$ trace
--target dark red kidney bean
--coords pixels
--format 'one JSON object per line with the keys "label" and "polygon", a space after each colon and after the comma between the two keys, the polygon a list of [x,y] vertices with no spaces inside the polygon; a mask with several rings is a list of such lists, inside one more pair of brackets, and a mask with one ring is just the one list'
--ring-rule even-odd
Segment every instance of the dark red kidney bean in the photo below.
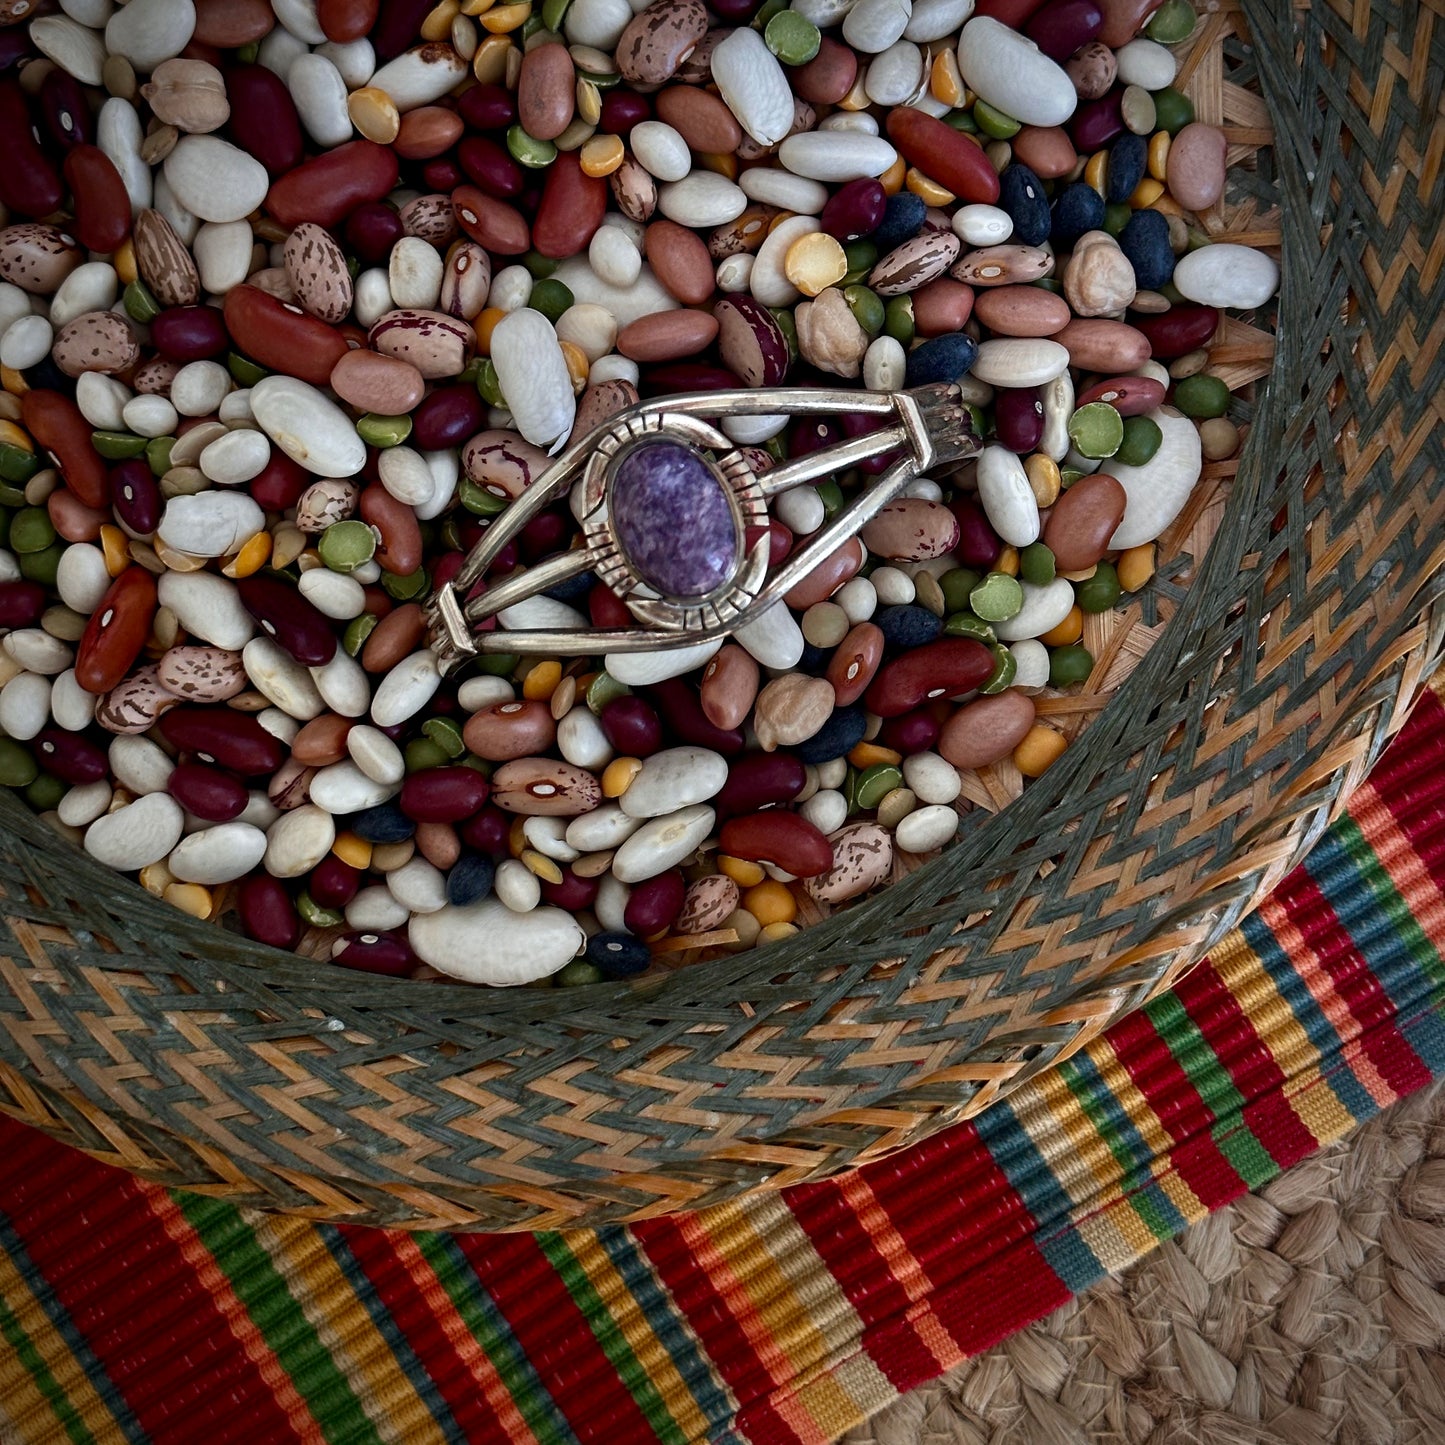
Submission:
{"label": "dark red kidney bean", "polygon": [[887,197],[882,184],[875,179],[863,178],[847,182],[827,201],[820,216],[821,229],[838,240],[845,242],[865,237],[875,231],[883,219]]}
{"label": "dark red kidney bean", "polygon": [[500,131],[517,120],[515,96],[503,87],[495,84],[476,84],[457,97],[457,111],[468,126],[478,131]]}
{"label": "dark red kidney bean", "polygon": [[432,0],[380,0],[374,25],[370,28],[369,37],[376,54],[378,65],[395,57],[414,43],[422,22],[433,7]]}
{"label": "dark red kidney bean", "polygon": [[317,0],[316,9],[317,22],[328,40],[341,44],[364,38],[376,23],[380,0]]}
{"label": "dark red kidney bean", "polygon": [[604,705],[598,714],[598,720],[609,743],[622,755],[642,758],[658,751],[663,744],[663,729],[657,711],[643,698],[635,694],[616,698]]}
{"label": "dark red kidney bean", "polygon": [[772,805],[791,801],[805,787],[806,769],[802,762],[790,754],[778,752],[769,754],[755,754],[740,758],[730,764],[726,782],[711,803],[720,819],[759,811]]}
{"label": "dark red kidney bean", "polygon": [[285,759],[285,751],[279,739],[266,730],[254,715],[223,707],[183,706],[164,713],[158,723],[163,737],[178,749],[196,754],[202,761],[212,762],[247,777],[275,773]]}
{"label": "dark red kidney bean", "polygon": [[395,242],[406,234],[404,224],[395,210],[381,201],[371,201],[358,206],[345,220],[345,238],[348,246],[366,265],[376,265],[386,260]]}
{"label": "dark red kidney bean", "polygon": [[460,572],[466,554],[458,551],[442,553],[433,566],[432,573],[432,583],[434,587],[439,587],[455,579]]}
{"label": "dark red kidney bean", "polygon": [[79,144],[67,151],[63,165],[64,176],[73,196],[75,213],[72,229],[77,239],[90,250],[102,253],[114,253],[123,243],[131,230],[131,202],[120,174],[111,159],[95,145]]}
{"label": "dark red kidney bean", "polygon": [[864,696],[868,710],[885,719],[898,716],[933,698],[953,696],[973,690],[985,682],[993,670],[994,657],[982,643],[966,638],[944,638],[906,652],[880,668]]}
{"label": "dark red kidney bean", "polygon": [[[881,429],[884,423],[879,417],[861,413],[842,413],[838,419],[838,425],[843,435],[850,439],[864,436]],[[903,457],[902,448],[895,448],[865,460],[859,464],[859,469],[868,475],[878,475]]]}
{"label": "dark red kidney bean", "polygon": [[408,975],[415,968],[417,960],[404,936],[396,932],[374,933],[346,933],[334,943],[331,961],[339,966],[384,976],[400,977]]}
{"label": "dark red kidney bean", "polygon": [[204,820],[217,823],[229,821],[243,813],[249,798],[248,790],[240,780],[218,769],[197,763],[181,762],[173,769],[167,782],[167,791],[187,811]]}
{"label": "dark red kidney bean", "polygon": [[37,444],[50,455],[67,486],[86,507],[97,509],[108,507],[111,499],[107,466],[91,442],[92,428],[73,400],[57,391],[35,387],[25,393],[21,400],[23,424]]}
{"label": "dark red kidney bean", "polygon": [[550,555],[563,547],[574,529],[570,517],[554,510],[540,513],[528,521],[521,535],[521,550],[524,560],[531,563]]}
{"label": "dark red kidney bean", "polygon": [[444,156],[430,159],[425,162],[422,169],[422,176],[428,192],[449,192],[464,182],[465,177],[461,167],[454,161]]}
{"label": "dark red kidney bean", "polygon": [[110,484],[115,515],[126,528],[140,536],[150,536],[159,524],[162,508],[162,499],[157,480],[148,464],[138,458],[117,463],[110,471]]}
{"label": "dark red kidney bean", "polygon": [[1041,8],[1045,0],[979,0],[976,10],[977,14],[996,19],[1014,29],[1021,29],[1030,17]]}
{"label": "dark red kidney bean", "polygon": [[7,77],[0,81],[0,152],[5,158],[0,170],[0,203],[10,210],[36,219],[47,216],[60,207],[65,191],[60,175],[34,138],[31,116],[25,95],[16,81]]}
{"label": "dark red kidney bean", "polygon": [[243,284],[232,287],[224,296],[223,318],[237,349],[266,369],[299,378],[314,386],[325,387],[338,360],[350,349],[338,329],[254,286]]}
{"label": "dark red kidney bean", "polygon": [[678,677],[653,684],[647,691],[670,732],[684,743],[707,748],[726,756],[732,756],[743,751],[744,735],[741,729],[722,729],[713,724],[703,710],[700,698],[693,686]]}
{"label": "dark red kidney bean", "polygon": [[231,110],[228,127],[231,140],[263,165],[273,178],[284,175],[300,165],[304,151],[302,131],[298,113],[284,81],[272,71],[256,63],[232,66],[224,73]]}
{"label": "dark red kidney bean", "polygon": [[511,819],[496,807],[485,807],[458,827],[458,835],[467,846],[497,859],[508,854]]}
{"label": "dark red kidney bean", "polygon": [[79,82],[65,71],[57,67],[48,73],[42,83],[38,98],[38,106],[44,126],[54,143],[62,149],[91,142],[94,136],[94,125],[85,91]]}
{"label": "dark red kidney bean", "polygon": [[506,199],[519,195],[524,189],[524,177],[522,169],[506,150],[491,140],[480,136],[470,136],[461,141],[457,148],[457,162],[470,180],[485,193],[497,198]]}
{"label": "dark red kidney bean", "polygon": [[1151,377],[1125,376],[1096,382],[1079,395],[1075,403],[1076,408],[1097,401],[1109,402],[1123,417],[1147,414],[1163,403],[1166,392],[1164,384]]}
{"label": "dark red kidney bean", "polygon": [[760,0],[715,0],[711,7],[721,20],[730,25],[739,25],[746,24],[760,7]]}
{"label": "dark red kidney bean", "polygon": [[472,817],[484,806],[490,793],[490,783],[480,772],[470,767],[458,765],[428,769],[411,775],[404,782],[398,801],[406,816],[418,822],[456,823]]}
{"label": "dark red kidney bean", "polygon": [[643,372],[639,385],[640,396],[648,398],[675,393],[692,393],[741,387],[744,383],[731,370],[723,366],[704,362],[674,362],[651,367]]}
{"label": "dark red kidney bean", "polygon": [[668,929],[681,912],[687,886],[680,870],[674,869],[634,885],[624,909],[624,926],[632,933],[643,938],[652,937]]}
{"label": "dark red kidney bean", "polygon": [[28,627],[38,622],[44,611],[47,601],[45,590],[38,583],[18,581],[0,582],[0,628]]}
{"label": "dark red kidney bean", "polygon": [[307,891],[312,900],[324,908],[337,909],[344,908],[360,889],[361,872],[333,853],[329,853],[312,871],[307,882]]}
{"label": "dark red kidney bean", "polygon": [[927,708],[920,708],[883,721],[878,740],[885,746],[908,756],[930,750],[937,742],[941,729],[940,723]]}
{"label": "dark red kidney bean", "polygon": [[75,664],[75,680],[87,693],[104,694],[119,684],[137,658],[148,637],[157,606],[157,587],[154,577],[142,567],[132,564],[116,577],[88,621],[77,648]]}
{"label": "dark red kidney bean", "polygon": [[298,662],[305,666],[323,666],[335,656],[337,641],[329,620],[295,588],[274,578],[254,575],[239,580],[237,587],[242,603],[264,632]]}
{"label": "dark red kidney bean", "polygon": [[642,95],[628,89],[613,89],[605,93],[598,127],[603,133],[614,134],[625,137],[635,126],[651,117],[652,109],[650,102]]}
{"label": "dark red kidney bean", "polygon": [[828,418],[802,418],[795,421],[789,429],[788,442],[788,454],[790,458],[796,458],[831,446],[843,439],[843,430],[837,422]]}
{"label": "dark red kidney bean", "polygon": [[1197,305],[1181,305],[1163,313],[1152,315],[1131,315],[1129,323],[1149,339],[1152,356],[1159,359],[1173,359],[1205,346],[1213,336],[1219,324],[1219,313],[1215,308]]}
{"label": "dark red kidney bean", "polygon": [[610,192],[607,180],[585,174],[576,153],[564,152],[547,168],[542,197],[532,229],[532,247],[548,259],[566,259],[586,249],[605,217]]}
{"label": "dark red kidney bean", "polygon": [[600,878],[580,878],[568,867],[562,866],[562,882],[554,883],[544,880],[541,884],[542,898],[546,903],[566,909],[574,913],[591,907],[595,901],[600,888]]}
{"label": "dark red kidney bean", "polygon": [[29,40],[28,27],[6,29],[0,32],[0,73],[19,66],[21,61],[34,58],[35,52]]}
{"label": "dark red kidney bean", "polygon": [[976,568],[987,568],[996,561],[1002,550],[1002,543],[988,522],[980,504],[972,496],[960,496],[950,503],[950,508],[959,524],[960,538],[954,553],[965,566]]}
{"label": "dark red kidney bean", "polygon": [[412,412],[413,429],[410,445],[427,450],[437,450],[458,446],[485,428],[487,412],[485,405],[474,385],[458,384],[438,387]]}
{"label": "dark red kidney bean", "polygon": [[266,873],[255,873],[243,880],[237,891],[237,909],[245,936],[279,949],[290,950],[298,944],[301,934],[301,923],[285,886],[277,879]]}
{"label": "dark red kidney bean", "polygon": [[273,449],[265,468],[248,484],[252,498],[266,511],[284,511],[295,505],[313,479],[299,464],[278,449]]}
{"label": "dark red kidney bean", "polygon": [[1025,32],[1050,59],[1061,62],[1073,55],[1084,45],[1098,36],[1103,26],[1103,14],[1096,0],[1052,0],[1029,20]]}
{"label": "dark red kidney bean", "polygon": [[732,856],[762,862],[769,862],[797,877],[813,877],[827,872],[833,867],[833,848],[825,835],[814,825],[799,814],[774,809],[731,819],[723,825],[720,836],[721,851]]}
{"label": "dark red kidney bean", "polygon": [[151,344],[166,358],[181,364],[216,357],[229,349],[230,343],[222,313],[218,308],[206,305],[168,307],[151,320],[150,327]]}
{"label": "dark red kidney bean", "polygon": [[1102,147],[1124,132],[1125,125],[1122,113],[1123,88],[1116,87],[1098,100],[1083,102],[1078,106],[1070,123],[1070,135],[1076,150],[1081,154],[1087,154]]}
{"label": "dark red kidney bean", "polygon": [[1018,453],[1032,452],[1042,439],[1044,425],[1043,406],[1036,388],[1003,389],[996,390],[994,400],[994,417],[997,439],[1002,446]]}
{"label": "dark red kidney bean", "polygon": [[793,549],[794,539],[792,532],[785,524],[776,519],[769,519],[769,564],[772,568],[777,566],[790,555]]}
{"label": "dark red kidney bean", "polygon": [[630,628],[634,620],[625,603],[605,584],[598,582],[593,584],[588,595],[588,612],[592,627],[600,629]]}
{"label": "dark red kidney bean", "polygon": [[36,759],[44,769],[75,787],[103,780],[110,775],[106,753],[80,734],[50,726],[40,733],[35,744]]}
{"label": "dark red kidney bean", "polygon": [[273,182],[264,205],[279,224],[291,230],[307,219],[329,228],[340,224],[357,205],[383,199],[397,184],[400,166],[393,150],[363,139],[348,142],[313,157]]}

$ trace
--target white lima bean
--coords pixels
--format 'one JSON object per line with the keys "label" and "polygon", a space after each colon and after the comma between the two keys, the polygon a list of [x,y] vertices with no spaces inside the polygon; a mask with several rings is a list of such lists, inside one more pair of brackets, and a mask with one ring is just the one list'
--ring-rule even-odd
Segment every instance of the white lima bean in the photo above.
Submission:
{"label": "white lima bean", "polygon": [[367,85],[376,68],[375,50],[370,41],[363,37],[356,40],[342,43],[329,41],[316,47],[315,53],[328,59],[337,69],[349,89],[358,89]]}
{"label": "white lima bean", "polygon": [[[596,275],[609,285],[626,288],[638,279],[642,266],[642,258],[638,248],[627,234],[617,227],[601,226],[592,237],[588,250],[588,259]],[[564,314],[557,324],[558,334],[562,337],[562,322],[569,319],[575,307]],[[589,354],[589,361],[599,358]],[[612,338],[615,342],[615,328],[614,324]]]}
{"label": "white lima bean", "polygon": [[492,356],[500,388],[518,431],[531,443],[545,448],[565,441],[575,421],[576,402],[565,359],[553,325],[543,314],[528,307],[506,314],[493,329]]}
{"label": "white lima bean", "polygon": [[692,167],[691,153],[687,143],[675,128],[663,121],[647,120],[636,125],[629,133],[628,140],[634,156],[638,163],[660,182],[678,182],[689,173]]}
{"label": "white lima bean", "polygon": [[411,48],[381,67],[370,78],[368,85],[386,91],[399,111],[404,112],[437,102],[467,77],[469,66],[450,46],[426,44]]}
{"label": "white lima bean", "polygon": [[843,20],[842,31],[844,41],[856,51],[866,54],[876,54],[886,50],[902,37],[912,15],[911,0],[857,0]]}
{"label": "white lima bean", "polygon": [[290,67],[287,85],[305,130],[317,145],[324,148],[334,147],[351,138],[353,129],[347,106],[347,86],[337,67],[322,55],[311,53],[298,56]]}
{"label": "white lima bean", "polygon": [[[742,214],[748,205],[747,197],[740,187],[725,177],[712,172],[695,171],[681,180],[660,186],[658,206],[664,216],[682,225],[697,229],[708,228],[724,224]],[[755,34],[750,31],[735,31],[734,34]]]}
{"label": "white lima bean", "polygon": [[1062,125],[1071,118],[1077,105],[1077,94],[1070,76],[1024,35],[991,17],[975,16],[964,25],[957,44],[957,62],[965,84],[991,105],[1023,124],[1047,127]]}
{"label": "white lima bean", "polygon": [[261,429],[289,456],[319,477],[344,478],[358,474],[366,463],[366,447],[346,414],[320,390],[296,378],[271,374],[250,389],[250,407]]}
{"label": "white lima bean", "polygon": [[585,934],[571,914],[557,907],[535,907],[525,912],[513,912],[499,897],[463,907],[448,905],[434,912],[414,917],[408,926],[408,939],[417,957],[440,972],[468,981],[498,987],[524,985],[555,973],[580,952],[586,943]]}
{"label": "white lima bean", "polygon": [[795,173],[815,180],[834,183],[880,176],[897,160],[897,152],[889,142],[880,137],[847,132],[827,131],[812,131],[789,136],[779,148],[778,157],[784,167]]}
{"label": "white lima bean", "polygon": [[395,308],[433,309],[440,295],[444,272],[444,260],[434,245],[418,236],[404,236],[394,244],[388,260],[388,286]]}
{"label": "white lima bean", "polygon": [[168,398],[155,394],[143,394],[131,398],[122,409],[122,418],[125,428],[134,434],[148,438],[173,435],[179,420],[178,411]]}
{"label": "white lima bean", "polygon": [[761,146],[775,145],[785,137],[793,124],[794,106],[792,90],[780,63],[756,30],[745,27],[731,31],[714,49],[711,58],[711,72],[722,98],[747,134]]}
{"label": "white lima bean", "polygon": [[1181,512],[1202,473],[1202,446],[1197,425],[1172,407],[1161,407],[1148,414],[1161,430],[1162,438],[1159,448],[1148,462],[1136,466],[1111,462],[1111,472],[1127,494],[1125,514],[1109,543],[1111,549],[1122,550],[1155,540]]}

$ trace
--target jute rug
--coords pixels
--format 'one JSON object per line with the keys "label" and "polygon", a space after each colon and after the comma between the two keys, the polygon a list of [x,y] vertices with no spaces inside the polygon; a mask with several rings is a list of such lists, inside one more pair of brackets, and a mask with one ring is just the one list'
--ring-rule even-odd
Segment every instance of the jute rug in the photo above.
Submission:
{"label": "jute rug", "polygon": [[1055,1312],[897,1401],[843,1438],[843,1445],[1208,1445],[1404,1445],[1445,1440],[1445,1084],[1444,1080],[1400,1101],[1359,1129],[1185,1231],[1118,1277],[1106,1277]]}

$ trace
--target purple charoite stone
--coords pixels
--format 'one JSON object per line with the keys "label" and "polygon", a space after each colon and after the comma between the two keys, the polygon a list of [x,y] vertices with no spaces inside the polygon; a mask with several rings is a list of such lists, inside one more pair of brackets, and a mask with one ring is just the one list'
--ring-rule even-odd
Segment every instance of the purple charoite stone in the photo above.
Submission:
{"label": "purple charoite stone", "polygon": [[732,510],[723,488],[711,469],[691,448],[670,440],[644,442],[627,453],[613,474],[610,491],[610,514],[617,541],[642,578],[664,596],[698,599],[712,592],[730,578],[739,561],[739,540]]}

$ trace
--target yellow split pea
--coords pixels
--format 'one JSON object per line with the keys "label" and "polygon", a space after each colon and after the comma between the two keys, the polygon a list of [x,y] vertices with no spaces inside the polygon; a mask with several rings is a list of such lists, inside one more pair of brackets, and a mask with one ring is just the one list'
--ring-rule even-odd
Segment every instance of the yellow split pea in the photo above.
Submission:
{"label": "yellow split pea", "polygon": [[826,233],[819,231],[802,236],[789,247],[784,260],[784,271],[788,280],[806,296],[813,297],[842,280],[848,269],[847,258],[840,242]]}

